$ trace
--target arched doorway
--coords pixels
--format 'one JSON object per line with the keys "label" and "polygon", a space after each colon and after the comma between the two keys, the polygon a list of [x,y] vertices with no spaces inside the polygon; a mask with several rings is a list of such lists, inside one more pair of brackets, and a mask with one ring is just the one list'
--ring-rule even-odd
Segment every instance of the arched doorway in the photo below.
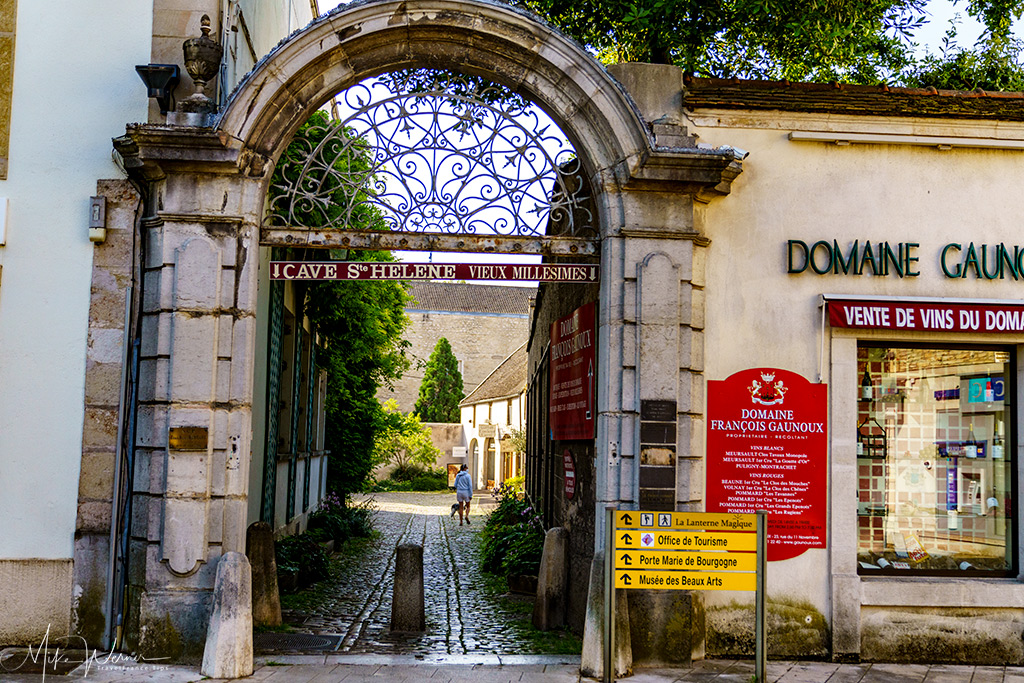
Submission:
{"label": "arched doorway", "polygon": [[[693,201],[667,212],[662,205],[667,185],[690,194],[722,191],[737,172],[731,153],[684,154],[656,148],[631,99],[595,60],[552,28],[517,10],[484,2],[436,0],[414,6],[395,1],[365,3],[335,10],[282,43],[241,83],[213,128],[134,125],[115,144],[130,175],[144,188],[148,319],[158,353],[141,363],[138,420],[140,460],[151,476],[134,509],[146,527],[136,549],[139,583],[130,591],[137,642],[128,641],[142,655],[167,656],[166,642],[182,643],[182,657],[202,652],[217,558],[226,551],[244,551],[252,418],[259,245],[303,247],[366,247],[464,250],[470,241],[485,250],[555,254],[600,253],[601,265],[596,443],[633,444],[633,422],[624,422],[624,412],[636,411],[636,390],[622,390],[623,370],[635,371],[636,360],[623,358],[624,332],[623,303],[636,288],[636,274],[656,245],[627,253],[625,239],[694,230]],[[458,233],[378,233],[374,235],[264,222],[272,169],[301,123],[338,93],[376,76],[423,67],[448,70],[503,85],[543,110],[573,144],[582,176],[588,180],[594,203],[593,237],[553,239],[545,235],[499,235],[483,240],[466,240]],[[610,460],[597,469],[596,489],[615,499],[633,499],[636,473]],[[659,278],[690,278],[694,240],[691,233],[666,260],[683,265],[683,270],[658,270]],[[167,442],[168,431],[182,427],[199,429],[205,437],[180,447]],[[618,457],[617,447],[599,458]]]}

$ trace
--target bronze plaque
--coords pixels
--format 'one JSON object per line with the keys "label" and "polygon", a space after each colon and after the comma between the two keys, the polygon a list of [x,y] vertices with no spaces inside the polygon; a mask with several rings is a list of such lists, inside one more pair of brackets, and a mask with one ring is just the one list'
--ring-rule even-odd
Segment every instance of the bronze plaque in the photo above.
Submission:
{"label": "bronze plaque", "polygon": [[168,435],[168,444],[170,450],[188,451],[191,450],[206,451],[208,444],[208,427],[185,426],[180,427],[170,427]]}
{"label": "bronze plaque", "polygon": [[664,511],[674,511],[675,505],[675,493],[674,489],[655,489],[641,488],[639,492],[639,505],[641,510]]}
{"label": "bronze plaque", "polygon": [[675,401],[654,400],[641,400],[640,419],[643,421],[658,421],[675,422],[676,419],[677,405]]}

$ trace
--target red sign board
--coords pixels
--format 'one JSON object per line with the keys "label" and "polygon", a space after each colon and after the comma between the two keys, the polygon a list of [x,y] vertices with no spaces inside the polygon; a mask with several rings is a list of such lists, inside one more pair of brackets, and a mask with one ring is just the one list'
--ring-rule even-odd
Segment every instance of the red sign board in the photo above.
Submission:
{"label": "red sign board", "polygon": [[594,439],[595,414],[594,397],[594,383],[596,368],[596,304],[592,302],[577,309],[571,314],[554,322],[551,326],[550,335],[551,341],[549,363],[550,368],[549,423],[553,440]]}
{"label": "red sign board", "polygon": [[596,282],[599,278],[599,265],[588,264],[466,264],[383,262],[352,262],[270,261],[270,280],[493,280],[516,281],[571,282]]}
{"label": "red sign board", "polygon": [[757,368],[739,372],[722,381],[709,381],[707,401],[707,512],[750,513],[762,509],[768,511],[768,561],[794,558],[809,548],[826,548],[827,386],[810,382],[798,374],[781,369]]}
{"label": "red sign board", "polygon": [[567,500],[573,500],[576,488],[576,476],[573,458],[569,449],[565,449],[563,454],[564,476],[564,489]]}
{"label": "red sign board", "polygon": [[1024,333],[1024,305],[1014,304],[975,304],[907,301],[828,300],[829,323],[837,328],[994,333]]}

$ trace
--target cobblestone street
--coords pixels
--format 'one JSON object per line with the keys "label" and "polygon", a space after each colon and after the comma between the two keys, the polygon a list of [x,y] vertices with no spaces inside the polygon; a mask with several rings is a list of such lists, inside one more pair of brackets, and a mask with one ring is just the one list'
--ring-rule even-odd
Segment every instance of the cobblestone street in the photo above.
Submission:
{"label": "cobblestone street", "polygon": [[[381,536],[370,540],[351,543],[332,559],[338,569],[331,578],[316,584],[284,611],[284,621],[297,632],[333,637],[333,652],[408,655],[540,654],[572,651],[574,639],[566,634],[537,634],[530,625],[531,600],[500,597],[505,589],[487,581],[479,569],[480,536],[488,512],[496,504],[489,494],[474,495],[471,524],[459,527],[458,516],[451,517],[452,494],[410,493],[373,493],[376,508],[374,524]],[[393,635],[389,631],[396,547],[403,543],[421,543],[424,549],[424,582],[426,610],[426,633],[411,635]]]}

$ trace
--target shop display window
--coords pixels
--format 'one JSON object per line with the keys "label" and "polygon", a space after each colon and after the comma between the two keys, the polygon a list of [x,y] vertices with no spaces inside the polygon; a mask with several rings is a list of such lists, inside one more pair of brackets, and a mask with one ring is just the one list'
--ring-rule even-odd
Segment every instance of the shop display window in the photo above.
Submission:
{"label": "shop display window", "polygon": [[857,384],[858,561],[860,574],[949,574],[1016,575],[1013,551],[1014,517],[1014,441],[1013,400],[1016,395],[1011,347],[949,347],[862,343],[858,345]]}

